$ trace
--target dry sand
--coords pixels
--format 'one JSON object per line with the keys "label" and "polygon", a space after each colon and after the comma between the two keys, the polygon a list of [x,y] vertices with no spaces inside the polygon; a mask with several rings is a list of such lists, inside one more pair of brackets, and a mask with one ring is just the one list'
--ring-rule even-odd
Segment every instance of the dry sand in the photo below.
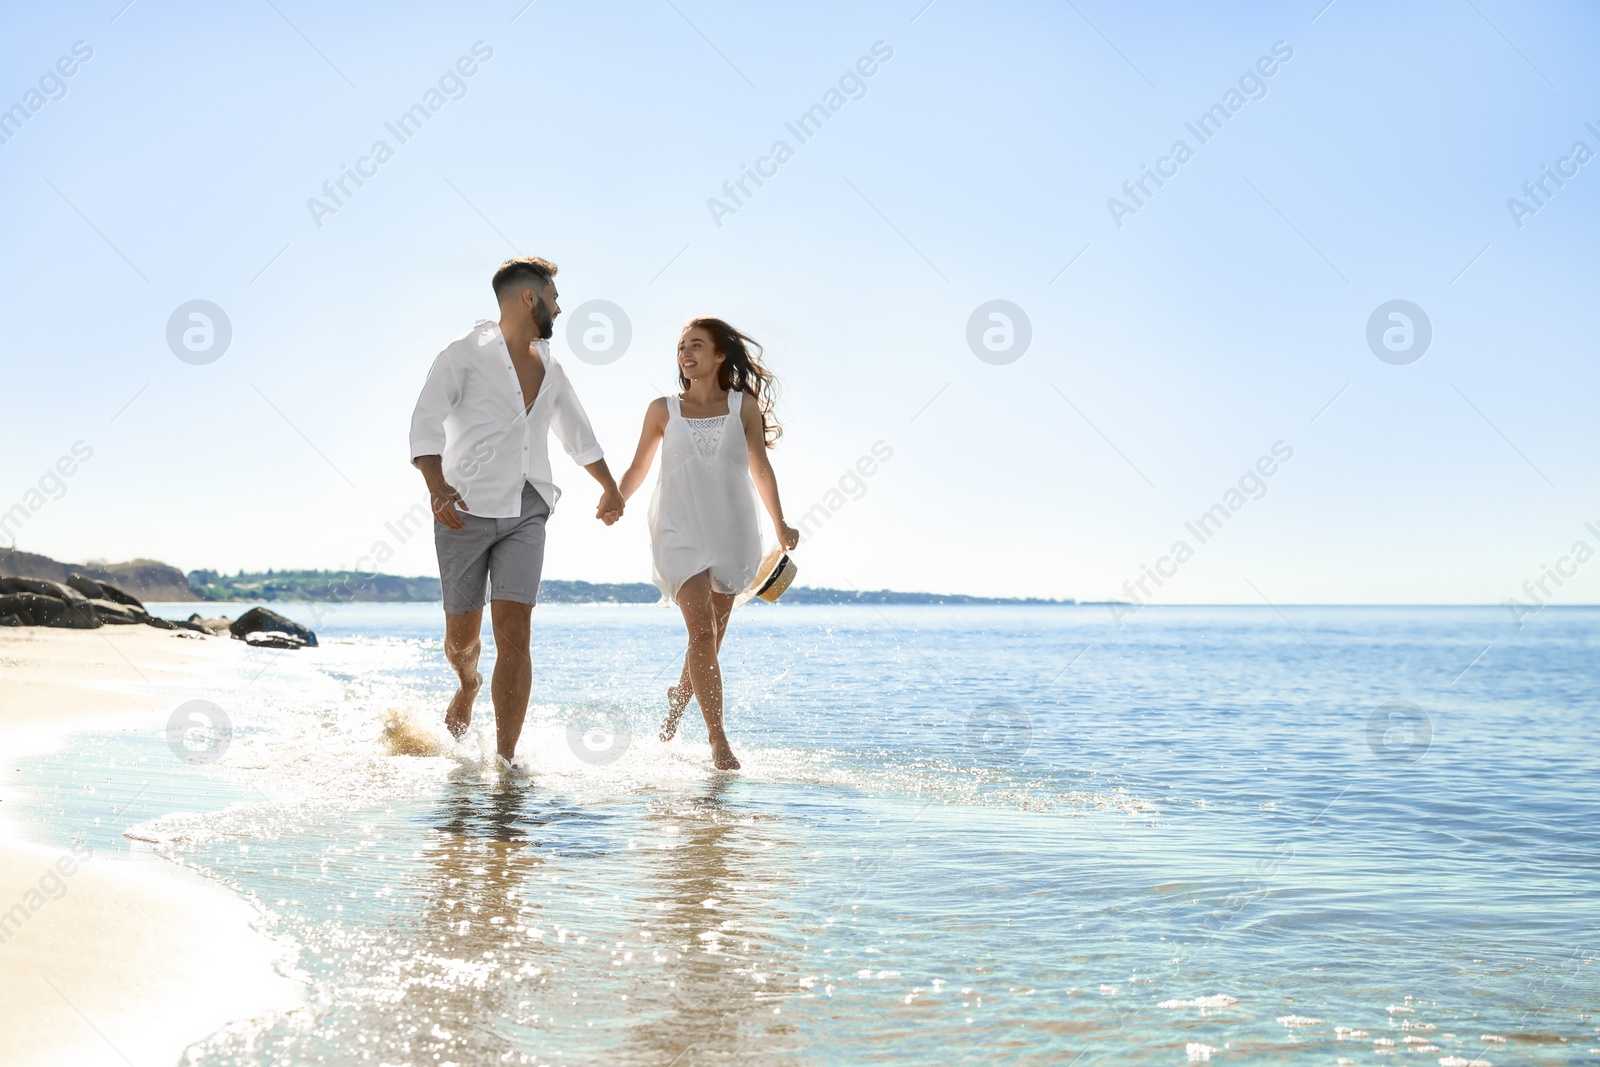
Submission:
{"label": "dry sand", "polygon": [[0,809],[0,924],[0,942],[0,1065],[69,1064],[150,1067],[177,1063],[185,1047],[234,1020],[300,1004],[304,989],[273,970],[283,950],[251,927],[255,912],[232,893],[135,845],[133,857],[73,855],[69,827],[47,840],[37,828],[20,828],[7,813],[21,795],[16,779],[17,757],[63,744],[70,732],[94,729],[162,729],[173,708],[196,692],[208,671],[226,670],[247,652],[242,643],[222,638],[191,640],[148,627],[110,627],[88,631],[0,628]]}

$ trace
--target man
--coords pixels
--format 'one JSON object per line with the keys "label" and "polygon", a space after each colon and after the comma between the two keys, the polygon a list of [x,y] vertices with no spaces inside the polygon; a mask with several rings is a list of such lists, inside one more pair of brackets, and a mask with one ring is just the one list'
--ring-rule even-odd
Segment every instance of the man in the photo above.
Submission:
{"label": "man", "polygon": [[514,757],[531,690],[530,624],[542,570],[546,521],[561,493],[551,479],[547,437],[552,430],[570,457],[588,471],[603,488],[596,517],[611,526],[625,507],[586,415],[562,367],[552,358],[548,344],[559,309],[554,264],[532,256],[505,261],[492,278],[500,312],[499,324],[484,320],[445,348],[435,360],[413,414],[410,435],[412,462],[423,474],[430,497],[446,618],[444,650],[460,684],[446,711],[446,727],[459,738],[471,723],[473,703],[483,680],[478,670],[482,610],[487,586],[497,658],[491,684],[500,766],[518,774],[525,769]]}

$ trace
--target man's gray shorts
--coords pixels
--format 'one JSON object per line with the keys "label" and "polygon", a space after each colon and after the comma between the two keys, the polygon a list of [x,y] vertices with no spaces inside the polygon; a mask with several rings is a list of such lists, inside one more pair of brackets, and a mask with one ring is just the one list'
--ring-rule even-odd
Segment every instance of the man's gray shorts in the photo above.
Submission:
{"label": "man's gray shorts", "polygon": [[487,518],[460,512],[467,528],[455,531],[434,520],[434,533],[441,579],[444,609],[447,614],[467,614],[484,607],[486,586],[490,588],[490,598],[535,605],[541,576],[549,506],[531,484],[525,481],[521,498],[521,516],[514,518]]}

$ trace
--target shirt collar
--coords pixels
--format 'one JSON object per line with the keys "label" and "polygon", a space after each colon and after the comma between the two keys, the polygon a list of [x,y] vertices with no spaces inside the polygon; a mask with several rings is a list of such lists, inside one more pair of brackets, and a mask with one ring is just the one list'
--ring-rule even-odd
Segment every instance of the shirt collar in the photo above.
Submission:
{"label": "shirt collar", "polygon": [[[504,338],[496,320],[478,319],[474,328],[478,338],[478,345],[484,346],[498,340],[504,345]],[[550,354],[549,340],[541,338],[534,341],[533,345],[539,352],[544,361],[548,362]]]}

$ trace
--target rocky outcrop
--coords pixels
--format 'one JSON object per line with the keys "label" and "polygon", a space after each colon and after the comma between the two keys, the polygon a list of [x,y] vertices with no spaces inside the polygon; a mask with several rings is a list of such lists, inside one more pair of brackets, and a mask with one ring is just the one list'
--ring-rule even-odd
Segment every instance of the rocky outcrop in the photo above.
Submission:
{"label": "rocky outcrop", "polygon": [[113,625],[139,625],[144,623],[151,617],[141,608],[134,608],[127,605],[104,599],[93,599],[88,602],[104,624]]}
{"label": "rocky outcrop", "polygon": [[87,602],[88,596],[69,586],[49,579],[19,577],[0,577],[0,595],[25,593],[49,597],[75,603]]}
{"label": "rocky outcrop", "polygon": [[38,577],[0,577],[0,625],[70,628],[95,628],[107,625],[152,625],[164,629],[179,629],[201,633],[211,632],[195,624],[155,618],[149,615],[138,598],[110,583],[73,573],[63,582]]}
{"label": "rocky outcrop", "polygon": [[91,601],[78,591],[59,583],[47,580],[11,577],[0,579],[0,616],[12,617],[17,625],[32,625],[87,629],[98,627],[103,624]]}
{"label": "rocky outcrop", "polygon": [[230,625],[229,631],[235,639],[239,639],[258,647],[285,648],[317,647],[318,641],[315,632],[271,610],[257,607],[246,612]]}
{"label": "rocky outcrop", "polygon": [[273,649],[296,649],[316,646],[299,636],[277,631],[264,631],[247,634],[243,639],[250,647]]}
{"label": "rocky outcrop", "polygon": [[0,574],[23,575],[66,584],[74,573],[91,581],[114,584],[117,589],[147,601],[167,602],[176,601],[195,601],[203,599],[191,586],[184,574],[177,568],[155,560],[137,559],[122,563],[98,564],[76,564],[62,563],[40,554],[0,550]]}
{"label": "rocky outcrop", "polygon": [[[108,582],[99,582],[78,573],[73,573],[67,578],[66,587],[86,597],[95,612],[105,624],[118,625],[136,625],[152,622],[151,617],[139,599]],[[176,628],[176,624],[168,620],[160,620],[167,624],[160,628]]]}
{"label": "rocky outcrop", "polygon": [[80,573],[74,572],[68,576],[65,584],[92,600],[104,600],[134,608],[142,612],[145,610],[143,603],[136,597],[126,592],[109,582],[96,581]]}
{"label": "rocky outcrop", "polygon": [[11,620],[6,625],[41,626],[83,629],[96,628],[103,625],[103,621],[87,600],[81,597],[76,601],[28,592],[0,593],[0,620]]}

